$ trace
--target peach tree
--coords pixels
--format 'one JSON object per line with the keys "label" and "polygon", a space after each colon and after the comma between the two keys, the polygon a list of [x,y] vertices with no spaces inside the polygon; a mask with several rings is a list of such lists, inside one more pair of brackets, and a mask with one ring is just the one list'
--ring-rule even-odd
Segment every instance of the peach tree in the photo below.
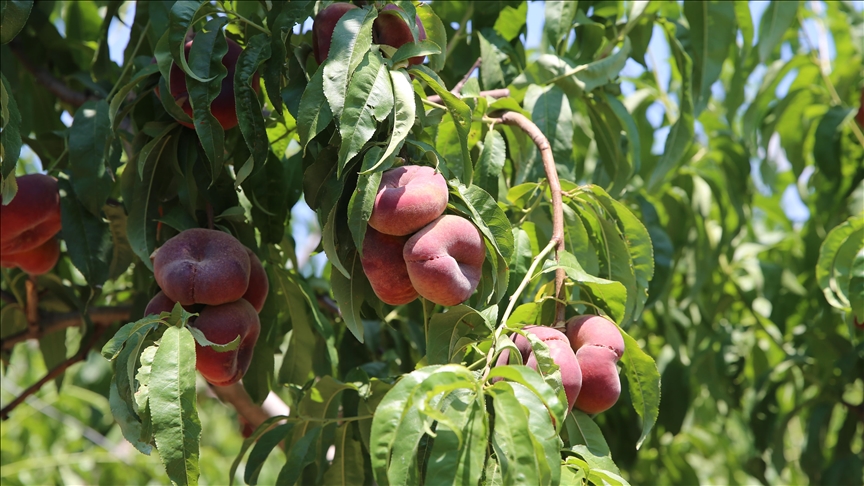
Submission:
{"label": "peach tree", "polygon": [[[863,135],[851,108],[861,86],[861,12],[848,5],[772,1],[762,10],[728,2],[585,1],[532,3],[524,1],[104,1],[44,2],[4,0],[0,3],[2,260],[3,419],[26,445],[30,418],[22,412],[48,393],[73,401],[88,396],[99,415],[77,420],[93,436],[117,439],[103,469],[70,464],[37,475],[11,459],[10,484],[59,481],[285,484],[604,484],[741,481],[841,483],[862,474],[864,344],[855,329],[864,321]],[[780,197],[791,186],[813,215],[793,225]],[[528,47],[530,9],[544,14],[539,45]],[[128,30],[126,49],[114,53],[118,23]],[[23,371],[35,358],[44,373],[34,377]],[[28,451],[4,447],[4,457],[19,458]],[[754,94],[744,89],[749,77],[761,84]],[[668,49],[668,58],[653,59],[658,44]]]}

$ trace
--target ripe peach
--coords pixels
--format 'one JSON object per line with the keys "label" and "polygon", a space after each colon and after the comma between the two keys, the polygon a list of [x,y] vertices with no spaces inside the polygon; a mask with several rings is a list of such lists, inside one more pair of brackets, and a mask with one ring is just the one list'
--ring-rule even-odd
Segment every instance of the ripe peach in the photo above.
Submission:
{"label": "ripe peach", "polygon": [[376,295],[384,302],[391,305],[400,305],[408,303],[417,298],[418,294],[411,283],[403,255],[403,248],[408,236],[396,236],[380,233],[371,227],[367,227],[363,245],[362,267]]}
{"label": "ripe peach", "polygon": [[[227,69],[227,76],[222,80],[220,93],[212,102],[210,107],[212,115],[217,119],[224,130],[230,129],[236,126],[238,122],[236,111],[234,91],[234,74],[237,61],[243,50],[237,43],[227,37],[228,51],[222,59],[222,63]],[[185,73],[178,65],[172,64],[170,72],[170,88],[171,94],[175,101],[188,116],[193,117],[193,110],[190,102]],[[252,87],[256,93],[260,90],[258,73],[253,74]],[[185,54],[187,61],[194,40],[190,40],[185,45]],[[194,128],[194,124],[177,121],[188,128]],[[156,95],[160,96],[157,88]]]}
{"label": "ripe peach", "polygon": [[[544,342],[549,348],[550,355],[555,363],[560,367],[562,382],[568,402],[568,412],[578,400],[583,381],[583,375],[576,355],[570,347],[570,342],[564,334],[553,328],[542,326],[526,326],[522,330],[533,334]],[[520,334],[516,334],[513,340],[522,357],[523,364],[536,370],[538,365],[529,341],[526,337]],[[499,366],[508,364],[509,358],[509,349],[500,354],[496,365]]]}
{"label": "ripe peach", "polygon": [[[373,43],[387,45],[398,48],[407,43],[414,42],[414,37],[408,25],[398,13],[403,10],[394,4],[387,4],[379,13],[378,17],[374,20],[372,29]],[[418,41],[422,41],[426,39],[426,34],[425,29],[419,17],[415,17],[415,21],[418,28]],[[416,56],[409,59],[409,64],[417,65],[423,63],[425,56]]]}
{"label": "ripe peach", "polygon": [[153,314],[157,315],[163,312],[172,312],[175,302],[165,295],[163,291],[160,291],[152,298],[146,307],[144,312],[144,316],[152,315]]}
{"label": "ripe peach", "polygon": [[572,318],[567,322],[566,333],[582,369],[582,392],[576,401],[576,407],[586,413],[595,414],[605,411],[617,402],[621,392],[621,385],[616,364],[624,354],[625,346],[622,335],[615,324],[603,317],[586,315]]}
{"label": "ripe peach", "polygon": [[240,335],[239,347],[232,351],[220,352],[210,347],[201,346],[196,341],[196,367],[203,377],[210,383],[217,386],[225,386],[235,383],[241,379],[250,365],[254,348],[260,332],[260,321],[254,307],[244,299],[220,305],[205,306],[190,325],[200,330],[208,340],[217,344],[228,344]]}
{"label": "ripe peach", "polygon": [[246,293],[249,285],[251,263],[246,248],[230,234],[214,230],[197,228],[184,231],[169,240],[151,255],[156,282],[170,299],[178,301],[183,305],[200,304],[217,305],[238,300]]}
{"label": "ripe peach", "polygon": [[475,290],[480,280],[483,263],[485,259],[485,243],[479,231],[468,219],[453,215],[445,215],[439,217],[408,239],[402,251],[412,285],[421,296],[437,304],[448,306],[456,305],[468,299]]}
{"label": "ripe peach", "polygon": [[18,192],[9,204],[5,206],[0,205],[0,255],[5,259],[10,255],[34,249],[47,242],[61,229],[60,198],[56,178],[41,174],[29,174],[17,178]]}
{"label": "ripe peach", "polygon": [[390,169],[383,174],[368,225],[383,233],[399,236],[412,234],[442,215],[446,208],[448,199],[448,187],[443,176],[430,167],[411,165]]}
{"label": "ripe peach", "polygon": [[56,238],[52,238],[33,249],[0,257],[0,266],[10,268],[16,266],[25,272],[31,275],[41,275],[47,273],[52,269],[59,259],[60,251],[59,241]]}
{"label": "ripe peach", "polygon": [[246,300],[255,308],[256,312],[260,312],[263,307],[269,292],[269,280],[260,260],[250,249],[245,248],[250,260],[250,271],[249,284],[246,293],[242,296]]}
{"label": "ripe peach", "polygon": [[312,45],[313,49],[313,53],[318,64],[322,64],[327,58],[329,53],[333,32],[338,21],[346,13],[351,10],[358,8],[350,3],[334,3],[320,11],[315,17],[313,24]]}

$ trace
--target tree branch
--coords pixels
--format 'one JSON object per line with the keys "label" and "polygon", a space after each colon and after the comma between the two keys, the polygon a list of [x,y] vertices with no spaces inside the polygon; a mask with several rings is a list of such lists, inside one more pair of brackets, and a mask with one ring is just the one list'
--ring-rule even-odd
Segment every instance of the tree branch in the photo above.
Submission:
{"label": "tree branch", "polygon": [[462,88],[471,76],[475,70],[479,67],[482,62],[482,57],[478,57],[478,58],[462,79],[451,89],[451,93],[455,94],[458,96]]}
{"label": "tree branch", "polygon": [[72,89],[64,82],[56,77],[44,67],[36,66],[27,59],[25,54],[21,51],[19,42],[14,41],[9,44],[10,49],[24,68],[33,75],[37,82],[42,85],[58,98],[62,101],[74,106],[79,107],[89,100],[98,98]]}
{"label": "tree branch", "polygon": [[[491,97],[497,99],[507,97],[510,95],[509,89],[505,88],[483,91],[479,93],[481,97]],[[426,100],[434,103],[440,103],[443,101],[439,95],[432,95],[428,97],[427,96]],[[457,97],[461,98],[461,95],[458,93],[454,93]]]}
{"label": "tree branch", "polygon": [[289,407],[275,393],[271,392],[260,406],[254,403],[240,382],[226,386],[211,386],[210,389],[221,401],[229,404],[234,407],[238,414],[244,418],[254,429],[261,425],[264,421],[272,417],[285,415],[289,415],[290,411]]}
{"label": "tree branch", "polygon": [[17,397],[5,407],[0,410],[0,420],[6,420],[13,409],[25,401],[31,395],[35,393],[39,390],[47,383],[57,377],[74,364],[85,359],[90,350],[107,327],[97,327],[88,342],[82,345],[81,348],[76,355],[66,360],[51,370],[41,379],[26,389]]}
{"label": "tree branch", "polygon": [[[559,261],[560,253],[565,250],[563,215],[563,202],[560,181],[558,177],[551,146],[548,140],[536,124],[520,113],[508,111],[502,113],[497,118],[493,116],[488,119],[493,122],[518,127],[530,137],[540,152],[550,189],[552,201],[552,218],[553,230],[550,242],[556,243],[555,254],[555,260]],[[556,324],[564,322],[565,299],[563,294],[565,271],[559,268],[555,274]]]}
{"label": "tree branch", "polygon": [[[0,340],[0,349],[9,350],[16,344],[31,339],[38,339],[45,335],[81,324],[82,317],[79,312],[67,312],[65,313],[41,313],[38,326],[10,336]],[[132,306],[116,306],[114,307],[101,307],[90,310],[89,315],[90,319],[97,328],[106,328],[116,322],[129,320]]]}

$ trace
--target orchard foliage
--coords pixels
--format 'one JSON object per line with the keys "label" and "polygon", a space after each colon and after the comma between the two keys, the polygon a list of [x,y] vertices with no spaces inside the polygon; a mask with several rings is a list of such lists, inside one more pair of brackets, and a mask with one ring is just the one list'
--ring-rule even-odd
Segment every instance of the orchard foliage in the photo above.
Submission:
{"label": "orchard foliage", "polygon": [[[50,272],[36,276],[15,268],[2,268],[3,427],[1,460],[3,484],[170,482],[313,484],[675,484],[717,483],[862,484],[864,469],[864,135],[855,115],[861,105],[864,16],[851,2],[772,1],[757,8],[742,2],[579,1],[545,2],[540,46],[526,48],[528,1],[359,1],[326,30],[302,27],[330,1],[1,1],[0,10],[1,101],[0,192],[4,206],[21,196],[16,178],[40,170],[58,179],[61,256]],[[380,301],[363,270],[367,227],[384,171],[405,164],[433,167],[447,180],[447,213],[468,220],[481,234],[486,254],[476,292],[460,305],[445,307],[421,298],[396,307]],[[270,290],[258,315],[261,330],[241,386],[211,387],[196,375],[196,350],[235,356],[241,341],[211,342],[195,326],[196,313],[181,307],[145,317],[144,308],[158,291],[150,256],[173,236],[195,227],[229,232],[262,262]],[[620,400],[601,414],[569,409],[559,340],[552,347],[523,326],[555,326],[581,315],[605,315],[622,335],[602,367],[620,367]],[[120,64],[111,59],[109,33],[120,19],[131,29]],[[384,42],[382,15],[406,29],[395,47]],[[327,56],[313,54],[313,34],[332,30]],[[305,205],[316,214],[311,228],[301,228]],[[309,262],[310,252],[327,257],[322,269]],[[584,356],[607,350],[591,341]]]}

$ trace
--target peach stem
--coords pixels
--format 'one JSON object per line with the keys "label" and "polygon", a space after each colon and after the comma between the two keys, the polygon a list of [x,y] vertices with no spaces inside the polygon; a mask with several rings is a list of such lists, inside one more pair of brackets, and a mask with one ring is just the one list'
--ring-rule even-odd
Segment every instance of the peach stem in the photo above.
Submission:
{"label": "peach stem", "polygon": [[27,280],[25,281],[26,295],[26,314],[28,325],[28,329],[31,334],[35,334],[39,332],[38,315],[38,295],[35,276],[29,275]]}

